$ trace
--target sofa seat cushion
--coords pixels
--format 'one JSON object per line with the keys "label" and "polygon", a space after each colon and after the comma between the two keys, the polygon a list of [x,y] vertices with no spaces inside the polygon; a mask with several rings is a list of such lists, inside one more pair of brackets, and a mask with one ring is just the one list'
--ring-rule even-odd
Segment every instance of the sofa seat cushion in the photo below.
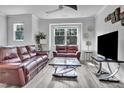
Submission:
{"label": "sofa seat cushion", "polygon": [[57,53],[57,56],[60,57],[66,57],[66,54],[68,53]]}
{"label": "sofa seat cushion", "polygon": [[37,64],[41,64],[39,63],[43,62],[43,58],[40,56],[37,56],[33,57]]}
{"label": "sofa seat cushion", "polygon": [[35,58],[29,58],[31,59],[24,60],[23,63],[24,70],[26,74],[29,74],[30,71],[34,69],[37,65],[37,60],[36,62]]}
{"label": "sofa seat cushion", "polygon": [[21,62],[20,58],[12,58],[10,59],[9,59],[1,61],[1,63],[16,63]]}
{"label": "sofa seat cushion", "polygon": [[67,53],[76,53],[78,51],[71,49],[73,50],[67,50]]}
{"label": "sofa seat cushion", "polygon": [[28,74],[33,70],[36,69],[37,65],[37,62],[36,61],[32,61],[31,63],[30,61],[30,64],[24,66],[24,69],[27,75]]}
{"label": "sofa seat cushion", "polygon": [[43,58],[39,56],[34,56],[36,57],[33,57],[24,61],[23,60],[23,65],[26,72],[26,74],[30,73],[30,71],[36,68],[37,68],[38,64],[41,64],[39,63],[43,62]]}
{"label": "sofa seat cushion", "polygon": [[35,60],[37,60],[38,56],[34,56],[36,57],[33,57],[29,59],[27,59],[23,61],[23,65],[26,66],[33,62],[34,61],[36,61],[36,63],[38,62]]}
{"label": "sofa seat cushion", "polygon": [[67,53],[76,53],[78,50],[78,46],[67,46]]}
{"label": "sofa seat cushion", "polygon": [[74,53],[67,53],[66,56],[69,57],[76,57],[76,54]]}
{"label": "sofa seat cushion", "polygon": [[40,56],[44,55],[48,55],[48,52],[44,51],[38,51],[36,52],[37,56],[39,55]]}
{"label": "sofa seat cushion", "polygon": [[67,50],[74,50],[78,51],[78,46],[67,46]]}
{"label": "sofa seat cushion", "polygon": [[60,53],[66,53],[66,50],[57,50],[59,54]]}
{"label": "sofa seat cushion", "polygon": [[25,60],[24,59],[23,63],[22,63],[24,67],[28,65],[33,61],[35,60],[32,58],[29,59]]}
{"label": "sofa seat cushion", "polygon": [[57,56],[60,57],[76,57],[76,53],[57,53]]}

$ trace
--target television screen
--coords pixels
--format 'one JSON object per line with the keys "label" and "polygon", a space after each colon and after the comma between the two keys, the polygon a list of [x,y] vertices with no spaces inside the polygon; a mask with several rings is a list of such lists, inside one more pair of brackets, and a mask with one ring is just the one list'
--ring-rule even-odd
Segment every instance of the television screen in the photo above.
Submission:
{"label": "television screen", "polygon": [[113,32],[99,36],[98,37],[98,50],[97,50],[99,55],[101,55],[108,59],[112,59],[113,60],[118,61],[118,31],[114,31],[116,32]]}

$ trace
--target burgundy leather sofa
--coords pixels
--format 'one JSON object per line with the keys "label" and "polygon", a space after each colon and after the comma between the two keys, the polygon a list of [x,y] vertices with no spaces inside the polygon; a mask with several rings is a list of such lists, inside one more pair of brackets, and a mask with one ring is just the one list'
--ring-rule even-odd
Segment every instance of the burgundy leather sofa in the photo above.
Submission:
{"label": "burgundy leather sofa", "polygon": [[0,47],[0,83],[4,83],[16,85],[22,86],[24,85],[34,77],[47,63],[48,61],[48,57],[47,53],[42,54],[42,55],[37,53],[37,52],[34,45],[30,45],[30,46],[11,47]]}
{"label": "burgundy leather sofa", "polygon": [[53,51],[53,56],[56,57],[75,57],[79,60],[80,60],[80,56],[81,52],[78,51],[78,46],[74,46],[70,45],[72,46],[56,46],[56,51]]}

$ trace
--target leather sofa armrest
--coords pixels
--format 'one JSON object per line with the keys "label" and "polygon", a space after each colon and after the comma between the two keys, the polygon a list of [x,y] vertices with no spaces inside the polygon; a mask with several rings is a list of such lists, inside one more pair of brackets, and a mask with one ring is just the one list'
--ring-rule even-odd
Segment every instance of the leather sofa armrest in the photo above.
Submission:
{"label": "leather sofa armrest", "polygon": [[80,54],[80,51],[76,51],[76,56],[79,52]]}
{"label": "leather sofa armrest", "polygon": [[53,51],[53,53],[57,53],[57,51]]}
{"label": "leather sofa armrest", "polygon": [[81,53],[82,52],[78,51],[77,50],[76,55],[78,59],[79,61],[80,59],[80,57]]}
{"label": "leather sofa armrest", "polygon": [[57,57],[57,51],[53,51],[53,56],[56,57]]}
{"label": "leather sofa armrest", "polygon": [[26,84],[25,76],[21,63],[0,63],[0,83],[5,83],[15,85],[22,86]]}
{"label": "leather sofa armrest", "polygon": [[24,66],[20,63],[0,63],[0,68],[7,69],[17,69],[22,67]]}
{"label": "leather sofa armrest", "polygon": [[48,55],[48,52],[46,51],[36,51],[36,55]]}

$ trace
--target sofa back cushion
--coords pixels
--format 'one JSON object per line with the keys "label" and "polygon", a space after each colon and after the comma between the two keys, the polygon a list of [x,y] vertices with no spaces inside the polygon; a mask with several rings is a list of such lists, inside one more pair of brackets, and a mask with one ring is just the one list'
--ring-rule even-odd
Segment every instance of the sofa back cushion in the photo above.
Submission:
{"label": "sofa back cushion", "polygon": [[17,47],[18,53],[19,56],[22,61],[27,59],[31,57],[30,56],[25,46],[20,46],[22,47]]}
{"label": "sofa back cushion", "polygon": [[17,52],[17,48],[15,47],[1,47],[0,50],[0,62],[5,63],[10,63],[21,62],[20,58],[19,57]]}
{"label": "sofa back cushion", "polygon": [[35,45],[28,45],[30,46],[26,46],[27,50],[28,50],[29,54],[31,57],[36,56],[36,49]]}
{"label": "sofa back cushion", "polygon": [[66,53],[67,51],[66,50],[66,46],[56,46],[56,51],[59,53]]}
{"label": "sofa back cushion", "polygon": [[78,50],[78,46],[67,46],[67,52],[70,53],[76,53]]}

